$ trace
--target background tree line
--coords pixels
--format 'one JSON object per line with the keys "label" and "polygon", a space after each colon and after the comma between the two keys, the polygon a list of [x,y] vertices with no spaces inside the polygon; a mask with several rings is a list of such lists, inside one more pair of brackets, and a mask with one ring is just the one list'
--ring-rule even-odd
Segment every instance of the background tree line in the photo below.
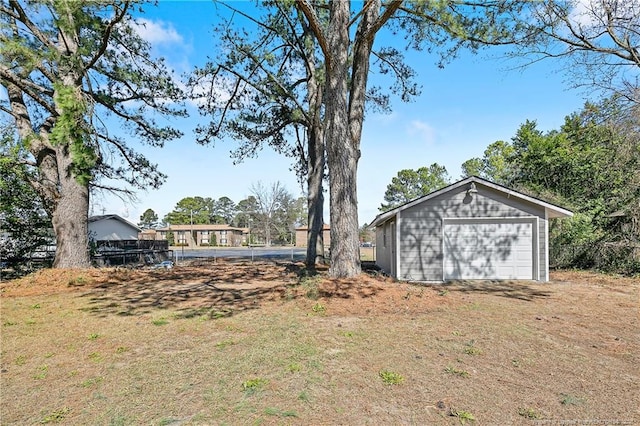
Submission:
{"label": "background tree line", "polygon": [[236,203],[228,197],[224,196],[217,199],[197,196],[183,198],[177,203],[172,211],[168,213],[160,220],[155,211],[148,209],[141,215],[138,225],[144,229],[150,229],[174,225],[197,224],[225,224],[236,227],[251,229],[251,243],[272,244],[291,244],[295,242],[295,228],[306,224],[306,197],[296,198],[277,181],[268,186],[261,183],[255,183],[250,188],[252,195]]}

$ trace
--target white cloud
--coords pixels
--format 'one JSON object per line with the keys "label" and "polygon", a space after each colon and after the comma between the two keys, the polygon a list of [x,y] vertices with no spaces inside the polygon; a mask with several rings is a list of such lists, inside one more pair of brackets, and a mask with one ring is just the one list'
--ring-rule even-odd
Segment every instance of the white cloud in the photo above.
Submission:
{"label": "white cloud", "polygon": [[[602,0],[574,0],[573,7],[569,15],[569,19],[572,24],[576,24],[583,29],[597,29],[597,32],[606,25],[607,17],[609,12],[605,7],[606,3]],[[638,11],[638,4],[637,0],[632,1],[628,0],[625,1],[619,0],[612,12],[612,16],[614,20],[629,20],[630,23],[637,15]]]}
{"label": "white cloud", "polygon": [[408,134],[411,138],[418,139],[423,142],[427,145],[431,145],[435,143],[435,130],[432,126],[425,122],[418,120],[413,120],[409,125],[407,131]]}
{"label": "white cloud", "polygon": [[163,21],[153,21],[143,18],[139,18],[134,21],[133,26],[142,38],[152,44],[182,44],[184,41],[183,37],[178,33],[171,23],[167,23]]}
{"label": "white cloud", "polygon": [[393,125],[397,122],[400,117],[401,116],[394,111],[389,112],[375,112],[367,116],[366,115],[366,120],[371,121],[369,122],[374,122],[379,125],[389,126]]}
{"label": "white cloud", "polygon": [[580,26],[584,26],[589,27],[595,24],[594,19],[592,2],[588,0],[578,0],[571,11],[569,17],[571,22]]}

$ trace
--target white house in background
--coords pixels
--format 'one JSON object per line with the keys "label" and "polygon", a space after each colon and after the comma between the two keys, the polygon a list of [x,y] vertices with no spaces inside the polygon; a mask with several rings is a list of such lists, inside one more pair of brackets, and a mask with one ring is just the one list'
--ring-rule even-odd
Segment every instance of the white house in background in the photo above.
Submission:
{"label": "white house in background", "polygon": [[90,240],[98,242],[119,241],[137,241],[139,233],[142,231],[138,226],[115,214],[91,216],[88,223]]}
{"label": "white house in background", "polygon": [[548,223],[550,219],[572,216],[573,212],[477,177],[469,177],[377,216],[370,225],[376,231],[376,264],[396,279],[415,281],[441,281],[467,279],[515,279],[549,281]]}

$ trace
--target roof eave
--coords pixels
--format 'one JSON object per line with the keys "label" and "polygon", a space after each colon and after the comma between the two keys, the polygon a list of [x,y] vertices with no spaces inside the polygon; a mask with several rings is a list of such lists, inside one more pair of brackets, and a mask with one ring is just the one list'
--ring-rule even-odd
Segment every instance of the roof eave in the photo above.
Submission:
{"label": "roof eave", "polygon": [[548,218],[552,219],[554,218],[558,218],[571,217],[575,214],[574,213],[568,210],[553,206],[555,207],[553,208],[546,208],[545,210]]}
{"label": "roof eave", "polygon": [[408,202],[391,210],[381,214],[376,217],[368,227],[372,229],[381,224],[386,222],[395,216],[399,212],[415,205],[436,197],[442,194],[456,189],[469,183],[474,182],[484,185],[518,198],[544,207],[548,218],[560,218],[573,216],[573,212],[536,198],[527,195],[478,177],[476,176],[469,177],[428,194]]}

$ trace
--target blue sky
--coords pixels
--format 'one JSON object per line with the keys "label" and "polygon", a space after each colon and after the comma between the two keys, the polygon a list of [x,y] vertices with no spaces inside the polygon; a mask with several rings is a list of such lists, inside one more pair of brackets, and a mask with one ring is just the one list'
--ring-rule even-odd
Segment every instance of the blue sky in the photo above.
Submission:
{"label": "blue sky", "polygon": [[[460,179],[462,162],[474,157],[480,157],[487,145],[498,140],[510,140],[519,126],[527,120],[536,120],[540,130],[557,129],[568,115],[579,110],[586,100],[583,92],[569,90],[559,63],[545,62],[523,69],[517,69],[517,63],[487,58],[491,51],[484,51],[477,55],[465,53],[441,70],[435,64],[436,58],[423,53],[410,53],[406,60],[417,72],[417,80],[422,88],[422,95],[410,103],[403,103],[397,98],[392,98],[392,114],[371,114],[365,119],[358,174],[359,223],[369,223],[377,215],[386,187],[399,170],[417,168],[435,163],[445,166],[453,181]],[[251,185],[259,181],[267,185],[278,180],[295,196],[301,195],[301,189],[291,168],[290,160],[266,148],[256,157],[235,166],[228,153],[236,146],[234,141],[217,142],[215,146],[204,147],[196,144],[193,129],[201,119],[195,110],[191,110],[191,118],[184,120],[176,120],[172,123],[186,134],[182,139],[172,142],[162,149],[154,149],[130,144],[146,154],[169,177],[161,189],[138,192],[138,202],[133,203],[111,196],[98,196],[93,199],[92,214],[117,213],[136,223],[145,209],[152,208],[162,219],[183,197],[196,196],[216,198],[226,196],[237,202],[251,194]],[[196,65],[202,65],[213,52],[214,5],[208,1],[174,1],[162,0],[157,7],[146,6],[144,35],[179,75]],[[387,37],[379,41],[393,44],[393,38]],[[324,221],[329,222],[327,201]]]}

